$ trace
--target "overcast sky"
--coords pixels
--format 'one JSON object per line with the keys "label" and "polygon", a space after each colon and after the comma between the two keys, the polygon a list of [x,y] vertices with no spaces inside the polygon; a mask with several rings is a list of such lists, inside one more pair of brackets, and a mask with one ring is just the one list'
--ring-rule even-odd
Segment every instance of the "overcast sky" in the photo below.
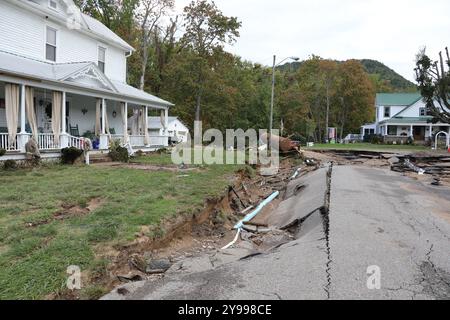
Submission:
{"label": "overcast sky", "polygon": [[[274,53],[281,59],[290,56],[298,56],[303,60],[313,53],[322,57],[343,60],[353,58],[359,59],[366,58],[379,60],[410,80],[414,79],[414,65],[415,55],[422,46],[426,46],[428,53],[434,57],[450,43],[450,20],[448,16],[450,9],[450,0],[215,0],[216,4],[227,16],[237,16],[242,23],[241,36],[235,45],[226,49],[248,60],[270,65]],[[182,12],[182,8],[191,0],[176,0],[177,12]]]}

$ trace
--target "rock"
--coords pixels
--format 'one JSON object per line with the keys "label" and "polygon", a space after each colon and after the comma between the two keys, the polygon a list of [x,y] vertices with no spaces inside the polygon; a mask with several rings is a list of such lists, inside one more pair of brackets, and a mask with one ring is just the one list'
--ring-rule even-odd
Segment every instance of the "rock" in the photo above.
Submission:
{"label": "rock", "polygon": [[146,263],[142,257],[136,254],[135,254],[131,256],[128,262],[130,267],[138,270],[142,272],[145,272],[146,267]]}
{"label": "rock", "polygon": [[172,263],[167,259],[156,259],[148,261],[148,263],[146,269],[146,273],[153,274],[161,273],[165,273],[172,265]]}
{"label": "rock", "polygon": [[389,158],[388,162],[392,165],[396,164],[400,162],[400,159],[396,157],[393,157]]}
{"label": "rock", "polygon": [[142,276],[136,273],[132,272],[128,273],[130,274],[124,275],[118,275],[117,277],[119,281],[127,283],[130,282],[134,282],[141,281],[143,280]]}

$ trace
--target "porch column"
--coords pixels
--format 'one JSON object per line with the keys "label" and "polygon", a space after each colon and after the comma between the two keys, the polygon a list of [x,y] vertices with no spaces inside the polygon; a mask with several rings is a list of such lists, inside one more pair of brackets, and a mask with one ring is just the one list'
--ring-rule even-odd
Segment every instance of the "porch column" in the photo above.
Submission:
{"label": "porch column", "polygon": [[433,125],[430,125],[429,128],[429,137],[431,141],[433,134]]}
{"label": "porch column", "polygon": [[148,106],[145,106],[144,111],[144,143],[146,146],[150,145],[150,140],[148,130]]}
{"label": "porch column", "polygon": [[101,150],[105,150],[108,149],[108,137],[106,134],[106,112],[107,110],[106,99],[103,98],[102,101],[102,109],[101,107],[102,117],[101,130],[100,139],[100,143],[99,147]]}
{"label": "porch column", "polygon": [[123,116],[122,114],[124,125],[123,131],[124,141],[125,144],[128,143],[129,138],[128,137],[128,102],[124,102],[124,109],[122,112],[126,113]]}
{"label": "porch column", "polygon": [[21,119],[21,123],[20,121],[21,126],[21,130],[20,133],[22,134],[26,134],[26,127],[25,129],[26,124],[25,105],[25,92],[26,88],[23,84],[19,87],[21,87],[20,109]]}
{"label": "porch column", "polygon": [[167,148],[169,145],[169,135],[168,131],[169,121],[169,109],[167,108],[164,110],[165,114],[165,130],[164,134],[166,137],[164,139],[164,143]]}
{"label": "porch column", "polygon": [[65,91],[62,92],[61,119],[61,128],[60,141],[60,145],[61,149],[66,148],[69,146],[69,138],[67,133],[66,122],[66,116],[67,118],[66,111],[66,104],[67,96]]}
{"label": "porch column", "polygon": [[169,118],[169,110],[167,107],[165,110],[165,130],[166,128],[165,132],[166,136],[168,134]]}
{"label": "porch column", "polygon": [[62,93],[62,109],[61,116],[62,114],[61,125],[61,133],[64,134],[66,133],[66,116],[67,118],[66,111],[66,93],[64,90]]}
{"label": "porch column", "polygon": [[106,100],[104,99],[102,99],[102,130],[101,132],[103,135],[106,134],[106,107]]}
{"label": "porch column", "polygon": [[414,128],[412,124],[410,127],[410,137],[413,138],[414,136]]}
{"label": "porch column", "polygon": [[23,83],[20,86],[20,122],[21,130],[19,135],[18,136],[18,148],[21,152],[25,152],[25,146],[29,139],[29,136],[26,131],[26,87]]}

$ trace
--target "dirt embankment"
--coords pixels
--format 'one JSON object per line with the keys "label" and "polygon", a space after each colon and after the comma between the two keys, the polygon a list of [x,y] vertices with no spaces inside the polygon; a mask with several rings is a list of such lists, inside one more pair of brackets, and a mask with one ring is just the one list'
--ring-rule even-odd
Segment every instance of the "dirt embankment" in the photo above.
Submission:
{"label": "dirt embankment", "polygon": [[[275,191],[283,191],[296,168],[297,159],[290,157],[281,160],[280,171],[276,176],[266,177],[259,175],[259,168],[239,171],[232,180],[228,189],[221,197],[214,199],[206,199],[203,209],[192,215],[182,215],[166,220],[158,226],[153,227],[143,226],[133,242],[123,246],[109,247],[104,246],[96,248],[99,260],[111,261],[103,271],[83,275],[83,286],[95,286],[108,291],[123,283],[158,278],[163,276],[165,269],[158,269],[154,270],[150,267],[156,262],[160,264],[172,265],[185,259],[215,252],[231,241],[235,235],[234,225],[266,198]],[[67,292],[58,298],[80,299],[76,292]],[[152,233],[156,236],[148,236]]]}

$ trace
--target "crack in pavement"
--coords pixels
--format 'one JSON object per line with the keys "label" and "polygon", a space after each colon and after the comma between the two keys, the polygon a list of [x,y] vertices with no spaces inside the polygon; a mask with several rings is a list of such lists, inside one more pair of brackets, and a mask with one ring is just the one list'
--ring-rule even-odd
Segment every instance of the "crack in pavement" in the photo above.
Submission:
{"label": "crack in pavement", "polygon": [[326,251],[327,257],[326,269],[327,283],[324,289],[327,295],[327,299],[330,299],[330,290],[332,281],[331,270],[332,259],[330,241],[330,221],[329,217],[330,211],[331,189],[331,184],[333,168],[333,163],[331,163],[329,170],[327,174],[327,192],[325,196],[325,204],[322,210],[321,209],[321,214],[323,222],[323,229],[325,236]]}

